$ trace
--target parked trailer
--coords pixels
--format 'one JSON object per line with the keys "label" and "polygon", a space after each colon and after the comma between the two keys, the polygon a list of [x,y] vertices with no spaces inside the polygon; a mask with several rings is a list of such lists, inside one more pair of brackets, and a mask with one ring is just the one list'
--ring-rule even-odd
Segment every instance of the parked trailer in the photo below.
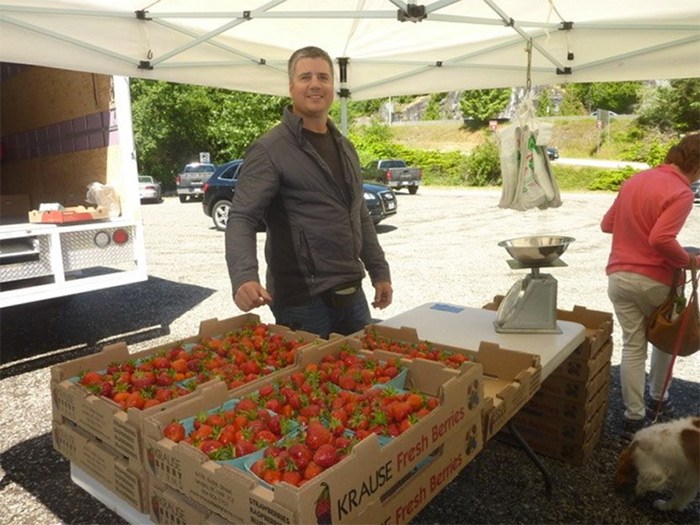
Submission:
{"label": "parked trailer", "polygon": [[[147,280],[145,247],[138,186],[138,174],[133,135],[128,78],[18,64],[0,63],[0,308]],[[99,196],[112,196],[107,205],[97,206],[86,201],[89,188],[97,189]]]}

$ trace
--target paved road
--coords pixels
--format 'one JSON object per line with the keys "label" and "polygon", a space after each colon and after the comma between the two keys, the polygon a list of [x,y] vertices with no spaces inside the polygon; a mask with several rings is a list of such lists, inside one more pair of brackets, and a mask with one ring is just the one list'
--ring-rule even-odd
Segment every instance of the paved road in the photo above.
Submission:
{"label": "paved road", "polygon": [[[0,385],[0,506],[3,510],[0,523],[113,523],[121,521],[71,482],[67,463],[51,449],[50,365],[95,352],[109,342],[126,340],[133,352],[197,333],[200,320],[240,314],[233,304],[223,258],[223,234],[215,230],[198,203],[180,203],[174,198],[166,198],[162,204],[143,205],[149,272],[148,282],[2,310]],[[576,238],[562,258],[569,266],[550,270],[559,283],[559,308],[570,310],[576,305],[610,312],[604,273],[610,238],[599,231],[598,221],[614,198],[613,194],[565,193],[561,208],[523,212],[497,208],[500,191],[421,188],[417,195],[398,194],[399,214],[379,226],[379,237],[392,267],[396,301],[387,310],[374,312],[377,318],[387,318],[432,300],[477,307],[506,292],[524,272],[509,269],[506,251],[496,245],[499,240],[534,234],[563,234]],[[608,489],[616,452],[606,444],[587,469],[575,470],[553,460],[546,463],[562,480],[559,499],[553,504],[542,497],[539,473],[509,447],[493,444],[438,500],[422,513],[420,522],[562,523],[581,522],[632,523],[697,522],[697,502],[689,513],[665,515],[649,510],[648,502],[631,505]],[[672,388],[682,408],[698,414],[700,354],[676,362],[677,381]],[[700,206],[696,206],[679,239],[685,245],[700,245]],[[614,382],[607,425],[613,434],[619,425],[619,402]],[[614,330],[614,375],[619,364],[620,333]],[[511,465],[512,473],[493,486],[494,472],[503,472],[503,465]],[[258,311],[263,321],[274,321],[268,309]],[[519,496],[527,492],[527,504]]]}

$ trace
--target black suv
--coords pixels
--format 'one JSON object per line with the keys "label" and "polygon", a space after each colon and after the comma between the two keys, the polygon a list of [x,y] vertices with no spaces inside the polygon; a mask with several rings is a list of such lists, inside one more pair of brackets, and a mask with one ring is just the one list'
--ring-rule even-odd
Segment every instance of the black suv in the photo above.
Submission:
{"label": "black suv", "polygon": [[[206,215],[212,218],[215,228],[222,231],[226,229],[226,224],[235,187],[243,160],[237,159],[224,164],[217,167],[215,172],[204,185],[203,210]],[[397,200],[392,189],[384,185],[373,183],[364,183],[364,196],[366,204],[375,225],[397,212]]]}

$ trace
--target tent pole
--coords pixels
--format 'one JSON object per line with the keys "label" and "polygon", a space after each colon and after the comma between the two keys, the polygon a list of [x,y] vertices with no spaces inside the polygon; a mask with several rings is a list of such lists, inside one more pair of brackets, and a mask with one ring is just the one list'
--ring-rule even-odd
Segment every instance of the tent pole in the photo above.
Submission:
{"label": "tent pole", "polygon": [[338,57],[339,71],[339,93],[341,109],[341,117],[340,128],[343,135],[347,135],[348,131],[348,111],[347,104],[350,93],[346,86],[347,86],[347,66],[349,59],[346,57]]}
{"label": "tent pole", "polygon": [[348,126],[347,103],[347,98],[341,96],[340,102],[341,106],[341,119],[340,126],[342,134],[347,136],[348,130]]}

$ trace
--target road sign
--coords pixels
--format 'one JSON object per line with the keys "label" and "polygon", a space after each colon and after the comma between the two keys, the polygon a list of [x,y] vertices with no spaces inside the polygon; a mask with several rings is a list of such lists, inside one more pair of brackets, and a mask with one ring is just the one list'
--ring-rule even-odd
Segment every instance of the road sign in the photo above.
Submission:
{"label": "road sign", "polygon": [[210,163],[210,153],[208,152],[200,152],[199,155],[200,163]]}

